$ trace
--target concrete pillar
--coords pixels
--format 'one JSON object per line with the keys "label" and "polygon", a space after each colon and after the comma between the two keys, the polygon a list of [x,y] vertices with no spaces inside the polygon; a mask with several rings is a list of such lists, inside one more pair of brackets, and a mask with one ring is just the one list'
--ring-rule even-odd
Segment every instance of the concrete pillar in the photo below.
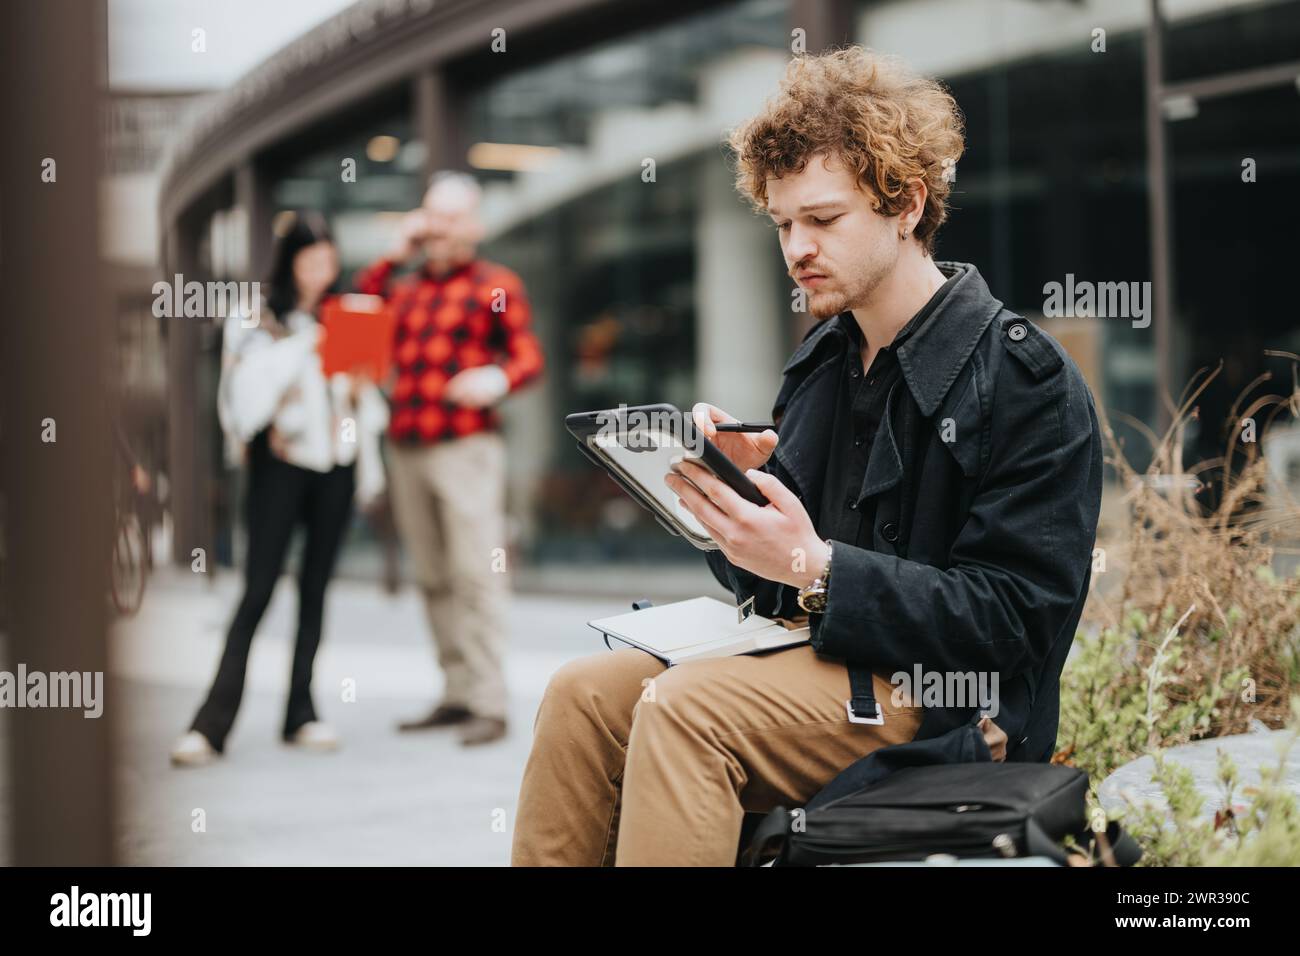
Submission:
{"label": "concrete pillar", "polygon": [[792,31],[797,28],[805,31],[806,52],[810,54],[820,53],[830,48],[854,43],[854,16],[856,4],[853,0],[790,0],[788,22]]}
{"label": "concrete pillar", "polygon": [[115,331],[99,249],[100,124],[107,52],[105,4],[69,0],[0,4],[0,109],[6,141],[0,164],[5,193],[0,209],[0,290],[7,314],[0,326],[0,405],[4,410],[4,448],[0,456],[0,489],[5,501],[6,670],[49,675],[76,672],[87,677],[93,694],[98,673],[101,715],[87,720],[85,707],[5,708],[0,729],[7,734],[6,765],[0,772],[11,795],[8,861],[20,866],[110,866],[114,863],[112,725],[123,709],[107,683],[107,594],[113,528],[112,495],[114,471],[124,468],[112,451],[111,368],[105,357]]}
{"label": "concrete pillar", "polygon": [[[213,535],[210,504],[206,496],[207,481],[198,410],[197,368],[201,337],[197,322],[181,318],[163,319],[167,326],[168,471],[171,516],[173,520],[173,562],[189,566],[194,548],[204,548],[209,560],[216,560],[212,550]],[[196,224],[182,218],[168,226],[167,260],[163,274],[169,283],[177,272],[186,277],[198,277]]]}
{"label": "concrete pillar", "polygon": [[771,411],[788,347],[787,327],[794,317],[774,278],[781,263],[775,232],[766,228],[735,190],[729,165],[711,151],[703,159],[698,174],[698,211],[695,231],[697,258],[695,293],[697,354],[696,400],[711,402],[743,420],[765,419]]}
{"label": "concrete pillar", "polygon": [[426,145],[425,178],[440,169],[456,169],[468,171],[467,152],[468,144],[464,137],[465,124],[462,107],[463,98],[443,70],[431,67],[417,74],[411,81],[413,118],[413,126],[418,137]]}
{"label": "concrete pillar", "polygon": [[250,157],[235,169],[233,179],[234,203],[241,220],[238,225],[245,231],[233,266],[234,278],[251,281],[260,279],[269,271],[272,248],[272,212],[269,177],[258,162]]}

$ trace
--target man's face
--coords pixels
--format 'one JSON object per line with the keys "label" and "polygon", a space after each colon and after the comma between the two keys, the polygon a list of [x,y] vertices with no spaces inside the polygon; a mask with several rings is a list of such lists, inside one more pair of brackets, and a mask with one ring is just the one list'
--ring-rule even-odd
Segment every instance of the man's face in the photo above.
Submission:
{"label": "man's face", "polygon": [[429,265],[435,272],[446,271],[472,259],[484,232],[479,216],[477,195],[454,183],[435,185],[426,195],[423,204],[427,224],[422,245]]}
{"label": "man's face", "polygon": [[900,247],[896,217],[886,217],[874,211],[874,200],[865,189],[856,187],[855,178],[836,158],[820,153],[810,158],[803,172],[767,180],[768,212],[777,227],[788,272],[807,293],[809,310],[817,318],[826,318],[864,304],[878,285],[895,268]]}

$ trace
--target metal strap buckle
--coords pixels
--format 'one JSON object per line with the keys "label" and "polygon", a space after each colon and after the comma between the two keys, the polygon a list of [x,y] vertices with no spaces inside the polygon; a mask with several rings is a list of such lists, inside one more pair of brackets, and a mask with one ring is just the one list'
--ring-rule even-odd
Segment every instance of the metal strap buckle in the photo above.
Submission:
{"label": "metal strap buckle", "polygon": [[859,717],[854,714],[852,704],[852,700],[846,700],[846,710],[849,722],[857,724],[883,725],[884,719],[879,703],[880,702],[876,702],[876,713],[874,717]]}

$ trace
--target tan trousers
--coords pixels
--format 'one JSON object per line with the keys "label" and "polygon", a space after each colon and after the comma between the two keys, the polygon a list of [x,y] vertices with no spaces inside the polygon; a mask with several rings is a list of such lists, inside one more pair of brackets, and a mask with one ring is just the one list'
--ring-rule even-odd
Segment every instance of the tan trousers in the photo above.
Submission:
{"label": "tan trousers", "polygon": [[503,438],[497,433],[480,433],[427,446],[394,445],[391,449],[391,487],[395,521],[421,590],[446,684],[443,704],[463,706],[484,717],[506,717],[506,691],[503,672],[508,590],[504,569],[506,541],[504,513],[505,451]]}
{"label": "tan trousers", "polygon": [[525,769],[517,810],[512,853],[513,865],[605,865],[732,866],[735,860],[744,812],[800,807],[845,767],[881,746],[911,741],[920,727],[923,708],[891,706],[892,685],[876,674],[874,692],[885,716],[883,725],[852,724],[847,718],[848,675],[842,662],[817,656],[807,645],[767,654],[699,661],[670,668],[636,648],[602,653],[569,662],[552,677],[536,716],[534,745]]}

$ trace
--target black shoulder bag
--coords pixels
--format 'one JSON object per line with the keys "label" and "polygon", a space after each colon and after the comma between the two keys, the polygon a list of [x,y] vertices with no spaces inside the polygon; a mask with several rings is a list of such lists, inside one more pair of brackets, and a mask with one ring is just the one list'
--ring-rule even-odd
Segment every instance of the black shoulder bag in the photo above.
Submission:
{"label": "black shoulder bag", "polygon": [[1103,838],[1087,826],[1085,803],[1088,775],[1075,768],[1040,763],[975,761],[907,765],[898,751],[918,747],[918,742],[881,749],[858,763],[871,762],[865,773],[855,763],[842,777],[870,782],[849,791],[838,779],[804,809],[775,808],[761,821],[743,857],[743,864],[756,867],[772,859],[777,866],[804,866],[891,861],[918,861],[939,853],[961,858],[1043,856],[1063,865],[1068,861],[1062,841],[1070,835],[1083,850],[1113,865],[1133,865],[1142,855],[1135,842],[1112,822]]}

